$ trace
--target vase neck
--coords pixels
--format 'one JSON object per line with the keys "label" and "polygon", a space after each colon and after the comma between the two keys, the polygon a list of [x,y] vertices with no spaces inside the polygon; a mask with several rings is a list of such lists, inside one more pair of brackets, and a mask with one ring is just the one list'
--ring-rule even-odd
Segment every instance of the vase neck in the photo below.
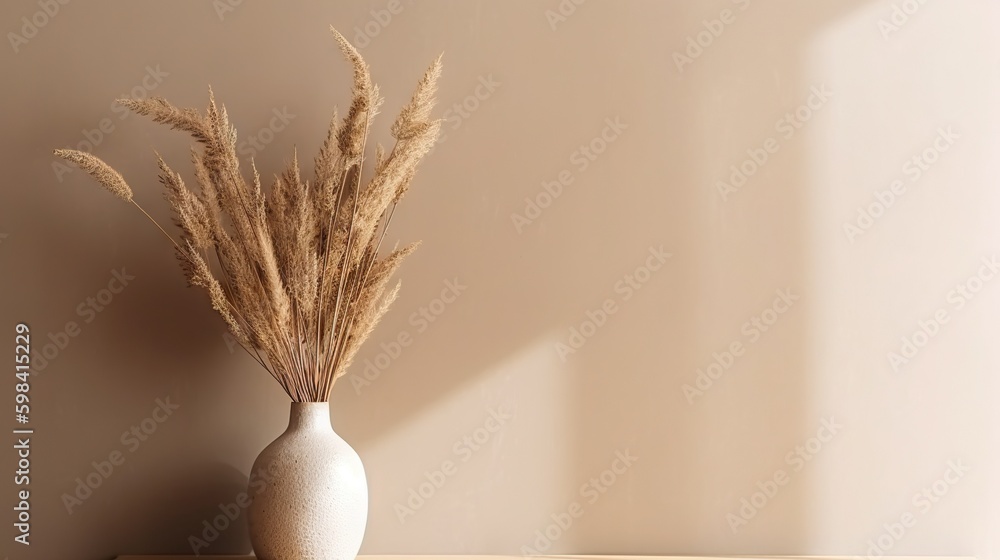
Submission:
{"label": "vase neck", "polygon": [[333,431],[329,411],[329,403],[325,402],[292,402],[290,410],[289,430],[322,431]]}

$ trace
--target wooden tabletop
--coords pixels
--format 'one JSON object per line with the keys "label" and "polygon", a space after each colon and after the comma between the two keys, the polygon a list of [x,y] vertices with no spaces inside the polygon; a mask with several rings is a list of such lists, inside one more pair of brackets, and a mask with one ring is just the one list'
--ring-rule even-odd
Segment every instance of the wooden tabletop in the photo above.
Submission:
{"label": "wooden tabletop", "polygon": [[[760,560],[857,560],[852,556],[624,556],[596,556],[581,554],[579,555],[541,555],[536,558],[575,560],[745,560],[749,559]],[[385,555],[364,555],[358,556],[358,560],[432,560],[436,559],[449,560],[524,560],[525,556],[498,556],[455,554]],[[120,556],[115,560],[256,560],[255,556],[221,556],[204,555],[200,556]],[[882,560],[976,560],[971,556],[884,556]]]}

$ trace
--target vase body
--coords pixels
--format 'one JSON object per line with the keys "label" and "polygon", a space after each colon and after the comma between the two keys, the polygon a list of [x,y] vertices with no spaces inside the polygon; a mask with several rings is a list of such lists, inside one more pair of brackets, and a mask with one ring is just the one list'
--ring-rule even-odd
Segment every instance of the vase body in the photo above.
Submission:
{"label": "vase body", "polygon": [[288,429],[265,449],[256,460],[251,471],[249,495],[252,501],[248,509],[249,532],[255,555],[260,560],[354,560],[359,552],[367,523],[368,493],[366,478],[360,456],[332,429],[328,403],[300,403],[292,402]]}

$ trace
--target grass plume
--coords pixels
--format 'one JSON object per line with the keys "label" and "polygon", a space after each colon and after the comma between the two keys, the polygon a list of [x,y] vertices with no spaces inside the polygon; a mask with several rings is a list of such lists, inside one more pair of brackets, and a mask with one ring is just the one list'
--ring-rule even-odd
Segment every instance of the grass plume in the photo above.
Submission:
{"label": "grass plume", "polygon": [[303,178],[297,152],[265,190],[253,161],[245,177],[236,152],[236,132],[223,105],[218,105],[210,88],[207,110],[179,109],[160,97],[118,100],[132,111],[191,135],[200,147],[192,150],[195,180],[191,187],[157,155],[159,179],[181,235],[178,242],[134,201],[132,190],[120,173],[94,155],[74,150],[55,150],[56,155],[76,164],[117,197],[136,206],[171,242],[189,284],[206,290],[212,307],[218,312],[240,345],[281,384],[293,401],[328,401],[334,382],[345,374],[355,354],[399,293],[399,282],[389,288],[389,281],[403,259],[415,249],[416,243],[380,257],[381,244],[396,206],[408,188],[418,165],[437,139],[441,123],[430,118],[441,68],[440,56],[425,72],[411,99],[392,124],[391,132],[396,141],[389,151],[377,146],[369,172],[363,177],[370,128],[383,100],[362,56],[337,30],[330,28],[353,72],[352,102],[342,120],[335,111],[326,136],[314,161],[314,177]]}

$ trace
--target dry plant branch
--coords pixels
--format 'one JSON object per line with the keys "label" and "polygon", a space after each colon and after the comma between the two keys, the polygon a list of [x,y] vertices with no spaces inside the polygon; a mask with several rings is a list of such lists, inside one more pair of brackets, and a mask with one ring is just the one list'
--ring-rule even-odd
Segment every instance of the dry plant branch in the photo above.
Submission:
{"label": "dry plant branch", "polygon": [[302,179],[296,153],[285,172],[277,175],[268,193],[262,186],[259,173],[252,161],[249,181],[241,173],[235,132],[224,106],[217,105],[210,88],[208,110],[178,109],[162,98],[119,100],[122,104],[154,121],[191,134],[202,149],[192,151],[197,188],[191,188],[157,155],[162,185],[182,235],[177,241],[133,199],[133,192],[120,173],[94,155],[74,150],[55,150],[56,155],[77,164],[115,196],[134,205],[171,241],[189,284],[205,288],[213,308],[220,314],[240,346],[276,379],[294,401],[327,401],[336,379],[344,374],[358,350],[398,294],[399,284],[387,290],[390,278],[415,244],[379,258],[379,251],[396,206],[409,187],[417,167],[437,139],[441,122],[430,119],[441,69],[440,57],[426,70],[412,97],[390,128],[396,142],[388,156],[378,145],[370,178],[363,180],[369,130],[383,100],[361,55],[338,31],[330,29],[353,71],[352,104],[342,121],[335,113],[316,161],[313,180]]}

